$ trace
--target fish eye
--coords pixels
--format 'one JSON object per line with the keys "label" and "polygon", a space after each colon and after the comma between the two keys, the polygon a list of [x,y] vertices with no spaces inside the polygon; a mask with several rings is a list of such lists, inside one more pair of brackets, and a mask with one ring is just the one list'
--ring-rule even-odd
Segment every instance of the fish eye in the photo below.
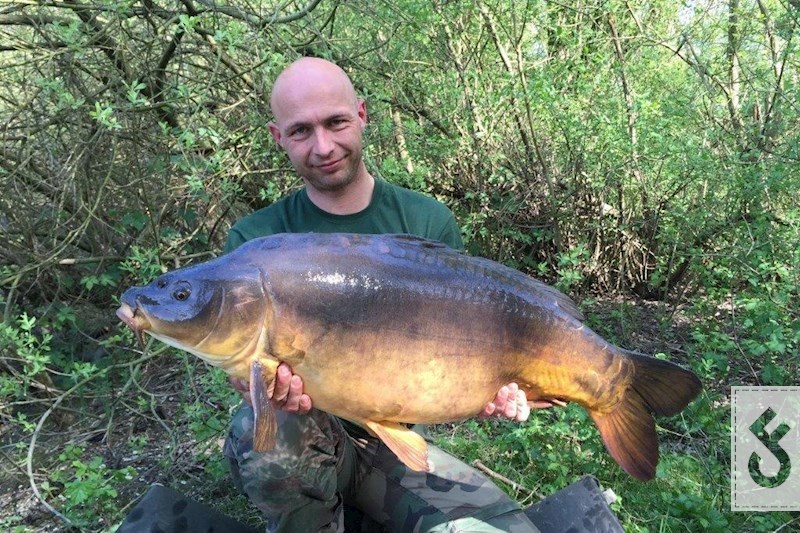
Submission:
{"label": "fish eye", "polygon": [[189,298],[190,292],[188,289],[183,288],[177,290],[173,293],[173,297],[177,300],[180,301],[184,301]]}

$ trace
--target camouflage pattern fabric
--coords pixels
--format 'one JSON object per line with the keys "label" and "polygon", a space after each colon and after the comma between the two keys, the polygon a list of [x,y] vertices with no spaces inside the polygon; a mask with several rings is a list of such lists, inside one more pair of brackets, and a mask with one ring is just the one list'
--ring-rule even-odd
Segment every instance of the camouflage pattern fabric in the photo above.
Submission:
{"label": "camouflage pattern fabric", "polygon": [[315,409],[308,414],[299,416],[278,412],[278,431],[276,448],[262,455],[252,451],[252,408],[242,404],[234,417],[224,451],[230,462],[234,483],[267,517],[267,531],[294,532],[304,531],[344,532],[344,505],[350,505],[364,512],[375,525],[390,531],[415,532],[534,532],[538,531],[515,502],[478,471],[433,446],[429,446],[429,457],[435,466],[434,473],[415,472],[406,468],[386,446],[376,439],[355,439],[345,431],[339,419]]}
{"label": "camouflage pattern fabric", "polygon": [[[198,502],[170,488],[154,483],[126,517],[114,533],[195,533],[199,532],[210,533],[257,533],[256,529],[241,523],[204,504]],[[64,531],[73,531],[65,528]]]}

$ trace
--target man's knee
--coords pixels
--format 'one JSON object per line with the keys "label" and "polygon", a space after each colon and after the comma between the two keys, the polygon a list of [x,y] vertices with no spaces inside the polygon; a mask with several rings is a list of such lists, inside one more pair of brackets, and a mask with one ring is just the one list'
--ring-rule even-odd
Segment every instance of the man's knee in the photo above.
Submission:
{"label": "man's knee", "polygon": [[435,465],[434,473],[414,472],[402,465],[388,449],[380,448],[373,469],[362,484],[359,496],[359,507],[396,530],[421,530],[434,532],[467,531],[495,532],[506,531],[531,533],[537,530],[520,509],[517,504],[481,473],[434,446],[429,446],[429,458]]}
{"label": "man's knee", "polygon": [[258,456],[262,459],[284,464],[285,468],[294,465],[299,459],[302,466],[302,457],[306,455],[328,459],[335,456],[342,440],[342,430],[331,416],[314,409],[307,415],[299,415],[287,414],[280,411],[276,413],[277,425],[276,443],[273,449],[260,454],[253,451],[253,409],[248,405],[243,404],[233,416],[224,448],[224,455],[239,463],[246,461],[251,457]]}
{"label": "man's knee", "polygon": [[243,405],[234,416],[225,445],[224,453],[229,459],[233,482],[241,492],[247,495],[256,506],[269,515],[286,512],[301,507],[310,501],[331,502],[335,500],[337,481],[337,453],[341,438],[328,415],[318,411],[308,415],[288,415],[278,412],[278,428],[276,445],[273,449],[263,453],[252,451],[252,408]]}

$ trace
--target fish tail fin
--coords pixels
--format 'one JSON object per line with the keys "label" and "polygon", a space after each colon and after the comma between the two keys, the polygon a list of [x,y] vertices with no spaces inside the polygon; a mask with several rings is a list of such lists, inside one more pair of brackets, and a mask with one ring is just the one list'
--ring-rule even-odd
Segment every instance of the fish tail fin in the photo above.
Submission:
{"label": "fish tail fin", "polygon": [[630,476],[646,482],[654,478],[658,459],[658,443],[653,415],[670,416],[678,413],[690,403],[701,391],[701,383],[695,374],[673,363],[632,352],[621,350],[622,354],[633,362],[634,368],[633,380],[620,403],[610,412],[590,411],[591,415],[610,454]]}

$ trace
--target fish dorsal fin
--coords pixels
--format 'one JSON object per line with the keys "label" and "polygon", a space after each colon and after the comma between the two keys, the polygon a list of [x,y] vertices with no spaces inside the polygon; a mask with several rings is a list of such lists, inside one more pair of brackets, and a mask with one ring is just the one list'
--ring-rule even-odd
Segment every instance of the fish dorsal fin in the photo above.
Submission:
{"label": "fish dorsal fin", "polygon": [[584,318],[583,314],[572,299],[557,289],[519,271],[506,266],[501,263],[485,258],[468,256],[461,251],[450,248],[442,242],[408,234],[386,234],[379,237],[383,239],[387,239],[410,246],[415,246],[429,251],[433,250],[443,252],[442,257],[450,257],[460,265],[483,268],[488,273],[511,284],[523,287],[537,295],[544,301],[549,301],[553,303],[570,316],[582,322]]}
{"label": "fish dorsal fin", "polygon": [[539,300],[540,305],[545,307],[554,305],[570,316],[582,322],[585,318],[573,300],[556,288],[522,272],[486,258],[472,257],[468,260],[474,268],[483,270],[489,278],[494,278],[512,287],[517,288]]}
{"label": "fish dorsal fin", "polygon": [[276,415],[268,394],[268,389],[274,377],[274,372],[269,373],[259,361],[252,361],[249,386],[254,415],[253,440],[253,450],[259,453],[265,452],[274,448],[277,429]]}
{"label": "fish dorsal fin", "polygon": [[537,291],[543,295],[543,299],[550,298],[563,310],[571,316],[576,319],[582,322],[586,319],[583,314],[572,299],[557,289],[533,278],[528,278],[533,280]]}
{"label": "fish dorsal fin", "polygon": [[440,241],[427,238],[411,234],[386,234],[381,237],[386,239],[418,245],[424,248],[431,249],[436,249],[449,248],[446,244]]}
{"label": "fish dorsal fin", "polygon": [[430,471],[427,458],[427,444],[422,437],[402,424],[386,421],[363,421],[364,425],[372,431],[409,469],[416,471],[425,472]]}

